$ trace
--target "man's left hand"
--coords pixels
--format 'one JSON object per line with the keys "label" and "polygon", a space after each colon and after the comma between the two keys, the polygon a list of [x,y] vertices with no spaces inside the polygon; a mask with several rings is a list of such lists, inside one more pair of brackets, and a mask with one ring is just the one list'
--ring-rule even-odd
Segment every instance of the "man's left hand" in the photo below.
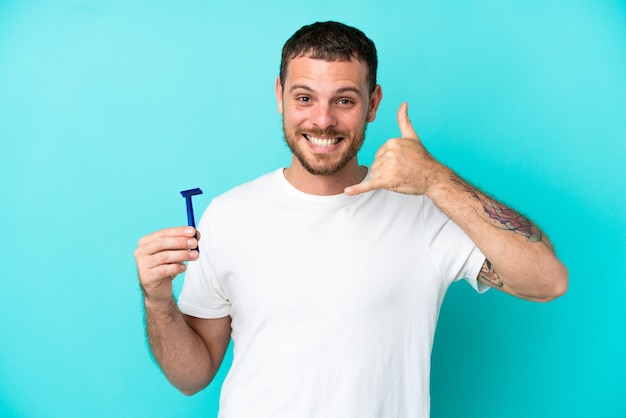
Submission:
{"label": "man's left hand", "polygon": [[347,187],[344,192],[349,195],[355,195],[378,189],[385,189],[396,192],[415,195],[423,195],[427,193],[431,186],[444,178],[449,171],[446,167],[435,160],[430,153],[426,150],[414,129],[408,115],[408,104],[405,102],[400,105],[397,116],[400,132],[402,137],[389,139],[377,152],[371,168],[370,179],[362,183]]}

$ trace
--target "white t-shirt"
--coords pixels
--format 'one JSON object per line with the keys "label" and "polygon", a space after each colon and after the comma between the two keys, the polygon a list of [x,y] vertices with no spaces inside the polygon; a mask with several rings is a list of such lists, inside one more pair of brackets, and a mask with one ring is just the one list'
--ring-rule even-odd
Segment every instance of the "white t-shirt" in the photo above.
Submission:
{"label": "white t-shirt", "polygon": [[280,169],[214,198],[198,225],[201,236],[199,261],[190,263],[179,300],[179,308],[186,314],[203,318],[215,318],[230,315],[232,319],[233,362],[222,389],[219,417],[232,418],[268,417],[379,418],[429,417],[430,358],[438,314],[447,288],[454,281],[464,278],[479,291],[484,290],[476,279],[485,257],[459,227],[448,218],[426,197],[404,195],[383,190],[357,195],[312,196],[301,192],[289,184]]}

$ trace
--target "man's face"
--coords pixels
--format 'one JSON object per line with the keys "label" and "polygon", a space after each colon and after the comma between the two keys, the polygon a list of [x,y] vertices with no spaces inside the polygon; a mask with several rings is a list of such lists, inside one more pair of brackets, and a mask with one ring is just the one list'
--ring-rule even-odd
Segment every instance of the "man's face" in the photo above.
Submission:
{"label": "man's face", "polygon": [[312,174],[329,176],[337,173],[353,160],[356,162],[356,155],[363,142],[367,123],[373,121],[382,95],[379,85],[370,97],[366,78],[368,69],[365,64],[355,59],[348,61],[327,61],[304,57],[293,58],[289,63],[283,89],[277,79],[276,90],[279,111],[283,116],[283,129],[286,142],[301,165]]}

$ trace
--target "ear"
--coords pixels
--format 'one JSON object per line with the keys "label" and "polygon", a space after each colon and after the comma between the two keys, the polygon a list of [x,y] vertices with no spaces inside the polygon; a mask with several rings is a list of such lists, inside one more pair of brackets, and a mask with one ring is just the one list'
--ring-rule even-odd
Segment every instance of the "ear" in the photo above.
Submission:
{"label": "ear", "polygon": [[373,122],[376,116],[377,110],[382,100],[382,89],[380,85],[376,85],[374,90],[370,98],[369,104],[369,108],[367,118],[367,122]]}
{"label": "ear", "polygon": [[276,96],[278,111],[281,114],[283,114],[283,91],[282,86],[280,81],[280,77],[276,78],[275,88]]}

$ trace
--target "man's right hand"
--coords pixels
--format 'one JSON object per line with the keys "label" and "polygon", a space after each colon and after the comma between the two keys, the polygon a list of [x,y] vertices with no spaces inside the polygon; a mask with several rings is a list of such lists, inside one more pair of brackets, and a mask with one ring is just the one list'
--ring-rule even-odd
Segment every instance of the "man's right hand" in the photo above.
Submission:
{"label": "man's right hand", "polygon": [[185,262],[199,259],[199,253],[196,249],[199,241],[195,238],[198,233],[194,227],[179,227],[164,229],[150,234],[140,239],[134,254],[137,266],[140,283],[145,299],[155,303],[172,301],[172,282],[175,277],[186,270]]}

